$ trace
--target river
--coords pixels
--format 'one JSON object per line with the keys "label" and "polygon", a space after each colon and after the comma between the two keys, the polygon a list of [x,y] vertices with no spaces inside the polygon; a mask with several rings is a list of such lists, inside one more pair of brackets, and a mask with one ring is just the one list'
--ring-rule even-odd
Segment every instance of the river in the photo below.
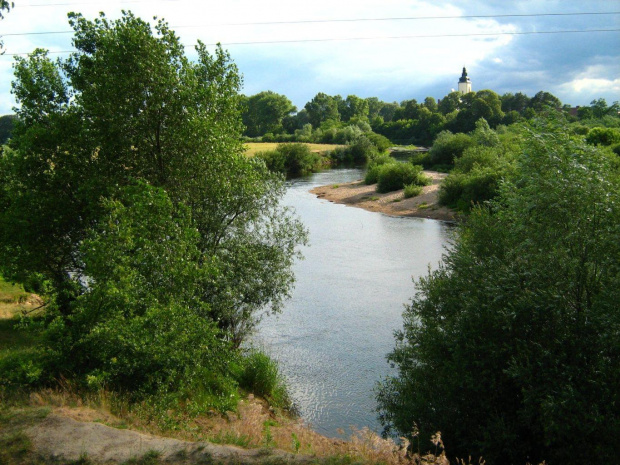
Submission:
{"label": "river", "polygon": [[332,437],[350,434],[349,427],[368,427],[379,433],[381,427],[376,417],[373,390],[377,382],[392,372],[384,356],[394,347],[393,331],[401,327],[403,306],[416,292],[411,278],[426,275],[429,266],[436,267],[448,244],[452,228],[444,223],[432,220],[413,218],[397,218],[325,201],[307,192],[316,186],[347,182],[361,178],[364,173],[358,169],[336,169],[315,174],[307,178],[291,181],[283,202],[293,207],[309,231],[310,246],[301,249],[305,258],[294,265],[297,284],[281,315],[265,317],[254,340],[278,361],[294,402],[304,419],[319,433]]}

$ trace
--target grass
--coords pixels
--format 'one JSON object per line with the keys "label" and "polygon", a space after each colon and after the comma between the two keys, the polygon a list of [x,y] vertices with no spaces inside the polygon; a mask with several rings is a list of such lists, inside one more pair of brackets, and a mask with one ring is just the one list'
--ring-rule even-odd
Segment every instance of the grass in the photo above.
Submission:
{"label": "grass", "polygon": [[421,194],[423,189],[423,186],[412,184],[409,184],[405,185],[403,190],[404,198],[409,198],[417,196]]}
{"label": "grass", "polygon": [[[378,435],[366,429],[353,431],[348,441],[335,440],[316,433],[297,419],[274,410],[266,400],[250,396],[239,403],[237,410],[225,416],[208,414],[180,420],[171,429],[158,425],[144,405],[132,405],[123,396],[104,390],[86,392],[78,390],[67,380],[53,388],[47,388],[10,390],[0,385],[0,464],[13,465],[59,463],[37,455],[25,431],[53,412],[118,428],[125,428],[183,440],[210,442],[248,448],[283,450],[294,454],[311,455],[317,464],[328,463],[338,464],[353,463],[367,464],[372,463],[403,464],[402,451],[393,441],[381,439]],[[7,357],[36,351],[39,342],[37,333],[25,330],[16,325],[18,315],[23,307],[14,296],[20,296],[24,292],[21,288],[2,281],[0,299],[11,300],[7,311],[0,318],[0,362]],[[129,460],[125,464],[146,465],[162,463],[162,458],[154,452]],[[277,382],[276,377],[252,379],[252,383]],[[86,455],[71,464],[89,464],[93,463]],[[264,465],[277,459],[265,454]],[[183,407],[179,406],[178,417],[183,418]]]}
{"label": "grass", "polygon": [[[246,143],[244,144],[247,150],[247,156],[253,157],[256,153],[266,151],[275,150],[280,143],[272,143],[252,142],[250,143]],[[312,152],[325,152],[333,150],[337,147],[340,147],[340,145],[330,144],[323,144],[307,143],[307,144]]]}

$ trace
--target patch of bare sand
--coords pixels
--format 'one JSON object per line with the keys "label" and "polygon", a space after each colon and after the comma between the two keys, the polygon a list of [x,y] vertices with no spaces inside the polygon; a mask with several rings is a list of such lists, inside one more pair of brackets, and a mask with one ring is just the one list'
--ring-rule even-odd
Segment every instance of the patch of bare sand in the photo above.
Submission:
{"label": "patch of bare sand", "polygon": [[[194,434],[175,432],[174,437],[166,437],[132,429],[117,417],[108,413],[82,406],[76,407],[62,406],[54,408],[52,413],[37,424],[24,431],[29,438],[35,455],[54,461],[75,461],[87,457],[91,463],[122,463],[155,453],[162,462],[174,464],[205,463],[232,463],[237,464],[288,463],[294,464],[321,463],[324,457],[350,456],[371,463],[384,463],[388,465],[402,465],[420,462],[405,456],[406,449],[389,440],[385,440],[366,428],[359,430],[353,429],[348,441],[321,436],[299,420],[276,417],[263,401],[250,396],[239,404],[239,411],[225,416],[205,416],[195,423]],[[215,444],[207,438],[244,439],[246,449],[231,445]],[[446,465],[438,457],[421,463]]]}
{"label": "patch of bare sand", "polygon": [[308,463],[312,458],[269,449],[243,449],[238,447],[218,445],[207,442],[193,442],[157,436],[129,430],[120,430],[99,423],[83,422],[56,414],[51,414],[34,427],[29,428],[26,432],[36,453],[40,456],[58,461],[76,461],[85,457],[95,463],[121,463],[155,453],[161,461],[168,463],[263,463],[269,460],[287,463]]}
{"label": "patch of bare sand", "polygon": [[438,198],[440,183],[448,174],[432,171],[423,172],[432,179],[432,184],[424,187],[420,195],[405,199],[402,190],[382,194],[375,192],[376,184],[367,185],[361,180],[343,184],[322,186],[312,189],[310,192],[329,201],[361,208],[370,211],[383,213],[392,216],[415,217],[426,218],[444,221],[456,221],[457,213],[449,208],[439,205]]}

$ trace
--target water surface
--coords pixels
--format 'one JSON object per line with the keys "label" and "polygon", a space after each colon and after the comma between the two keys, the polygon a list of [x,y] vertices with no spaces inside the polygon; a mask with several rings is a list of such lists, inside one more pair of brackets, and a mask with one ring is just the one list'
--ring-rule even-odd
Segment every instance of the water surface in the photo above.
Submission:
{"label": "water surface", "polygon": [[308,178],[292,181],[283,202],[294,207],[309,231],[310,246],[302,249],[305,259],[294,266],[297,281],[292,299],[287,303],[281,315],[267,317],[260,325],[256,339],[277,359],[286,378],[292,397],[302,416],[316,431],[329,436],[339,436],[338,429],[348,431],[350,425],[360,428],[366,426],[380,432],[380,426],[376,418],[373,389],[376,383],[391,372],[384,356],[394,347],[393,331],[401,326],[403,306],[416,292],[411,278],[426,275],[429,265],[436,267],[449,239],[451,227],[439,221],[414,218],[396,218],[319,199],[308,191],[316,186],[347,182],[361,178],[363,173],[357,169],[338,169],[315,174]]}

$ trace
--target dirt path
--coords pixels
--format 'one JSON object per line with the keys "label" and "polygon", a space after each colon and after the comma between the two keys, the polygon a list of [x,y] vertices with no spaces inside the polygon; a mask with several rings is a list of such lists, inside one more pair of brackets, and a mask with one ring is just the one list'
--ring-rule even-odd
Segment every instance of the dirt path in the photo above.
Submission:
{"label": "dirt path", "polygon": [[56,462],[75,461],[86,458],[92,463],[122,463],[147,457],[157,458],[161,462],[173,464],[214,463],[252,464],[265,463],[289,463],[302,464],[311,462],[313,458],[302,455],[296,455],[275,449],[245,449],[228,445],[218,445],[206,442],[193,442],[156,436],[134,431],[117,429],[98,423],[77,421],[57,414],[50,414],[41,422],[25,431],[31,442],[34,452],[39,456]]}
{"label": "dirt path", "polygon": [[457,215],[452,209],[438,205],[439,184],[448,175],[433,171],[424,171],[432,180],[432,184],[424,187],[422,193],[415,197],[405,199],[402,190],[383,194],[375,192],[376,185],[365,185],[362,180],[344,184],[323,186],[312,189],[310,192],[329,201],[365,209],[369,211],[378,212],[393,216],[418,217],[446,221],[453,221],[457,220]]}

